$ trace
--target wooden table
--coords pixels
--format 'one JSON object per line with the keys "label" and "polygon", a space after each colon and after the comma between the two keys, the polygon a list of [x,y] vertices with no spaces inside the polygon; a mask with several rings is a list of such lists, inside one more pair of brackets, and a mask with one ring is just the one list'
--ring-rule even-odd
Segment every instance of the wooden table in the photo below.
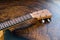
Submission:
{"label": "wooden table", "polygon": [[[57,0],[52,0],[50,1],[50,0],[33,0],[33,1],[28,1],[28,0],[27,1],[26,0],[25,1],[22,1],[20,0],[20,2],[15,1],[10,3],[5,3],[5,4],[3,3],[6,9],[6,7],[9,7],[10,6],[10,7],[13,6],[14,9],[14,6],[21,6],[21,10],[19,10],[16,12],[16,15],[14,14],[15,12],[11,11],[6,13],[14,12],[10,14],[12,14],[11,16],[9,15],[12,18],[12,15],[15,16],[18,15],[18,16],[22,14],[20,14],[18,12],[22,10],[22,12],[21,13],[25,12],[22,9],[27,9],[26,13],[28,11],[29,12],[28,10],[30,10],[31,11],[32,10],[32,11],[35,11],[35,10],[41,10],[41,9],[45,9],[45,8],[48,9],[52,13],[53,16],[52,16],[52,21],[49,24],[44,24],[42,25],[40,23],[38,23],[37,24],[29,28],[20,31],[18,30],[19,32],[16,32],[22,35],[22,38],[21,37],[20,38],[19,37],[16,37],[9,32],[7,32],[5,33],[5,38],[6,40],[10,40],[11,39],[11,40],[17,40],[18,39],[18,40],[28,40],[29,39],[29,40],[60,40],[60,3],[59,3],[60,1],[57,1]],[[3,9],[4,7],[0,9]],[[7,6],[6,4],[8,4]],[[8,5],[10,5],[8,6]],[[8,11],[6,10],[6,11]],[[24,7],[25,7],[25,8]],[[18,8],[19,9],[19,8]],[[8,38],[7,38],[8,37]]]}

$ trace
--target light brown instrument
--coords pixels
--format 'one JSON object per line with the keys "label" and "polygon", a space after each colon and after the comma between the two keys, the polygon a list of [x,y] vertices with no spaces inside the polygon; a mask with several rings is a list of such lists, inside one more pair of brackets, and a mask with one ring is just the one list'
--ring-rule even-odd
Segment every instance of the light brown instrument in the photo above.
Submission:
{"label": "light brown instrument", "polygon": [[42,23],[45,23],[45,19],[44,21],[45,18],[49,23],[50,21],[51,16],[52,18],[52,14],[46,9],[42,10],[41,10],[30,13],[20,17],[7,21],[6,21],[2,23],[0,23],[0,30],[10,27],[18,23],[20,23],[24,21],[28,20],[32,18],[36,18],[38,20],[42,20]]}

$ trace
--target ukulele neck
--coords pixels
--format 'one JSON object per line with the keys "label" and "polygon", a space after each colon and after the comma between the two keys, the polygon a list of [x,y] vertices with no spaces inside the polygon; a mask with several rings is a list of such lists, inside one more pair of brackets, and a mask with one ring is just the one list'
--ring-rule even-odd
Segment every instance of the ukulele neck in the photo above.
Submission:
{"label": "ukulele neck", "polygon": [[[0,23],[0,30],[5,28],[9,27],[18,23],[20,23],[24,21],[32,18],[36,18],[38,20],[47,19],[52,17],[52,14],[46,9],[42,10],[36,11],[26,15],[13,19],[2,23]],[[48,21],[49,21],[49,20],[48,19]]]}
{"label": "ukulele neck", "polygon": [[27,20],[32,18],[33,17],[29,14],[22,16],[11,20],[1,23],[0,24],[0,30],[7,28],[14,25],[18,23],[20,23]]}

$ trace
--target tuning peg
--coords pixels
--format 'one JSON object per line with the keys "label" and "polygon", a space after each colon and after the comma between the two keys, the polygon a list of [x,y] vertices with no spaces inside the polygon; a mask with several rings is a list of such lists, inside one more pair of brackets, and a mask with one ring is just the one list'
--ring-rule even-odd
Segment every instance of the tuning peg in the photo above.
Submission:
{"label": "tuning peg", "polygon": [[52,20],[49,18],[48,17],[47,22],[50,22]]}
{"label": "tuning peg", "polygon": [[45,20],[43,18],[41,22],[44,24],[45,22]]}

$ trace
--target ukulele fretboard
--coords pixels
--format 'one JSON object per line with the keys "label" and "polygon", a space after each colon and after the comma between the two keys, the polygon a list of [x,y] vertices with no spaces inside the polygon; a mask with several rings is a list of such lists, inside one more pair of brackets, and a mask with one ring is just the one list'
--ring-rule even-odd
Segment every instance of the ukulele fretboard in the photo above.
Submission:
{"label": "ukulele fretboard", "polygon": [[33,17],[29,14],[22,16],[11,20],[3,22],[4,23],[0,23],[0,30],[7,28],[18,23],[20,23],[24,21],[32,18]]}

